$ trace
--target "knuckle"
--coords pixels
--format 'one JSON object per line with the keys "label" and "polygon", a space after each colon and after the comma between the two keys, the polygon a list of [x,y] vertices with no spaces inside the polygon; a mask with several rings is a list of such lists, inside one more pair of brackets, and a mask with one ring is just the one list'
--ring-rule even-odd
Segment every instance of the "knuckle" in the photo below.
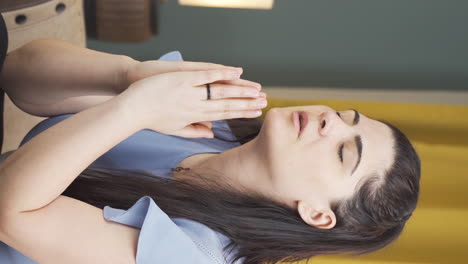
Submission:
{"label": "knuckle", "polygon": [[250,93],[249,94],[249,90],[245,89],[242,89],[240,93],[240,96],[243,97],[248,97]]}
{"label": "knuckle", "polygon": [[240,110],[248,109],[253,108],[253,106],[251,102],[249,101],[242,101],[242,102],[239,109]]}
{"label": "knuckle", "polygon": [[238,111],[234,113],[233,114],[232,118],[240,118],[245,116],[246,112],[244,111]]}
{"label": "knuckle", "polygon": [[228,119],[236,118],[238,113],[239,112],[227,112],[225,117]]}
{"label": "knuckle", "polygon": [[208,82],[211,82],[215,76],[215,73],[212,71],[208,71],[206,72],[205,73],[205,77],[207,81],[208,79]]}
{"label": "knuckle", "polygon": [[222,79],[223,79],[224,73],[227,71],[224,69],[215,69],[217,70],[213,70],[213,77],[217,79],[215,80]]}
{"label": "knuckle", "polygon": [[226,114],[223,112],[216,112],[214,115],[214,119],[216,120],[220,120],[225,119]]}
{"label": "knuckle", "polygon": [[226,92],[224,88],[218,87],[218,98],[224,98],[226,93]]}
{"label": "knuckle", "polygon": [[223,107],[223,111],[225,112],[229,112],[232,108],[232,104],[230,102],[226,102]]}

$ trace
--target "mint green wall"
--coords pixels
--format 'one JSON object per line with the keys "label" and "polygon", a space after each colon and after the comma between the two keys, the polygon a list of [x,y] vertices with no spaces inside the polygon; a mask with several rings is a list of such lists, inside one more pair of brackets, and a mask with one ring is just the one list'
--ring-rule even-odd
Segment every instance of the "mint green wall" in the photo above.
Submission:
{"label": "mint green wall", "polygon": [[146,42],[135,44],[118,44],[89,40],[88,48],[114,53],[126,54],[140,60],[156,59],[165,51],[180,50],[186,60],[215,62],[245,67],[245,77],[268,85],[315,86],[373,88],[420,89],[437,89],[468,90],[468,0],[362,0],[358,1],[344,0],[276,0],[273,10],[248,10],[187,7],[179,6],[176,0],[170,0],[159,5],[159,34]]}

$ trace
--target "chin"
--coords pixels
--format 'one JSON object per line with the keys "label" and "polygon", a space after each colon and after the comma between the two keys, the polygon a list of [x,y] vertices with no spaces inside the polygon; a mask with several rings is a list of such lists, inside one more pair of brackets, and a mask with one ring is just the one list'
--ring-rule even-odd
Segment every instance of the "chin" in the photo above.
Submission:
{"label": "chin", "polygon": [[274,152],[283,149],[291,144],[298,137],[295,133],[295,129],[290,116],[291,112],[289,111],[284,111],[280,108],[272,108],[267,112],[263,121],[262,127],[257,137],[260,144],[264,145],[267,149],[268,153]]}

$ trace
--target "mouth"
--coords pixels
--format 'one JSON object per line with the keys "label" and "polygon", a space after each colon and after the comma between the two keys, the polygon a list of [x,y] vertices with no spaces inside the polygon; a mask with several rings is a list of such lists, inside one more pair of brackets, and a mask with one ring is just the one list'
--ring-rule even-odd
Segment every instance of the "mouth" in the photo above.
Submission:
{"label": "mouth", "polygon": [[298,138],[300,136],[302,132],[306,127],[308,123],[308,116],[306,112],[302,111],[295,111],[297,112],[293,112],[293,119],[294,125],[298,134]]}

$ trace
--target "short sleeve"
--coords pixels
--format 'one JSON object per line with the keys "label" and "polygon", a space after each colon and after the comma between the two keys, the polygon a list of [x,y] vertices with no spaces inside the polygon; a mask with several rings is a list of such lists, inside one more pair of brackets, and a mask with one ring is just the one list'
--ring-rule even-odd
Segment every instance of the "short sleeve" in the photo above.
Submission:
{"label": "short sleeve", "polygon": [[136,264],[172,263],[215,264],[221,264],[199,248],[189,235],[180,227],[165,213],[157,206],[152,198],[148,196],[144,196],[137,201],[132,207],[127,210],[117,209],[107,206],[104,207],[103,213],[106,220],[112,221],[141,229],[138,241],[137,249]]}

